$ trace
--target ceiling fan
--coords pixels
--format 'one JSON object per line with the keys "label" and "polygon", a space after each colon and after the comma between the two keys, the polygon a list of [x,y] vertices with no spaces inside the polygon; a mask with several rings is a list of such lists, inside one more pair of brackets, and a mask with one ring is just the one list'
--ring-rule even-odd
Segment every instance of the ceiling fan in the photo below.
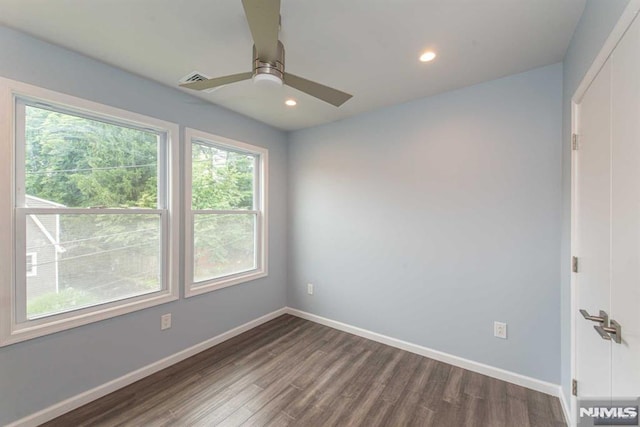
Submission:
{"label": "ceiling fan", "polygon": [[241,0],[254,42],[253,51],[253,71],[181,84],[181,87],[196,90],[205,90],[232,83],[253,78],[254,81],[267,81],[287,85],[328,103],[338,107],[350,99],[352,95],[289,73],[285,73],[285,56],[284,47],[278,38],[278,34],[280,26],[280,0]]}

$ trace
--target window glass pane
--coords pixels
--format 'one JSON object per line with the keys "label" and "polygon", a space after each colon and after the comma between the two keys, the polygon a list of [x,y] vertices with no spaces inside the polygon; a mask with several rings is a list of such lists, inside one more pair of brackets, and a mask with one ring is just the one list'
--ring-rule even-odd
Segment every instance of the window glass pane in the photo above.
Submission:
{"label": "window glass pane", "polygon": [[160,233],[161,225],[160,214],[111,214],[107,215],[75,214],[39,214],[26,216],[26,252],[36,254],[38,276],[27,276],[27,319],[127,298],[161,290],[161,242]]}
{"label": "window glass pane", "polygon": [[25,109],[25,192],[33,198],[27,201],[27,206],[48,207],[53,205],[71,207],[131,207],[154,208],[158,207],[158,134],[107,123],[27,105]]}
{"label": "window glass pane", "polygon": [[230,151],[198,143],[192,143],[192,210],[207,209],[230,210],[237,209],[252,210],[254,205],[254,191],[255,155]]}
{"label": "window glass pane", "polygon": [[255,239],[256,214],[196,214],[194,220],[194,282],[198,282],[221,277],[254,269],[256,268]]}

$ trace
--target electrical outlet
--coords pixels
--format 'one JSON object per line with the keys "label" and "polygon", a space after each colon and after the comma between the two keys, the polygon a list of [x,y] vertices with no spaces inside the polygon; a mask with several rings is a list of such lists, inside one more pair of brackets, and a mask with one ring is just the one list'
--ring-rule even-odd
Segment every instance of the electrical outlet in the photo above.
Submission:
{"label": "electrical outlet", "polygon": [[169,313],[161,316],[161,330],[165,330],[171,328],[171,321],[172,323],[171,313]]}
{"label": "electrical outlet", "polygon": [[507,339],[507,324],[502,322],[499,322],[495,321],[494,324],[494,336],[499,338],[506,339]]}
{"label": "electrical outlet", "polygon": [[314,293],[314,285],[310,283],[308,283],[307,286],[307,292],[309,295],[313,295]]}

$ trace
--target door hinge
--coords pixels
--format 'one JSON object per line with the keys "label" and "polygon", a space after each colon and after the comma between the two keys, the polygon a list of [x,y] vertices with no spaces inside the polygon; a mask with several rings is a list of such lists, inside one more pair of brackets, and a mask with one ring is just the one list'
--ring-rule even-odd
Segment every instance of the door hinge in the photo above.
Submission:
{"label": "door hinge", "polygon": [[578,144],[578,135],[574,133],[572,135],[572,150],[578,150],[579,145]]}
{"label": "door hinge", "polygon": [[573,396],[577,396],[578,384],[577,380],[575,379],[573,379],[572,382],[572,394]]}
{"label": "door hinge", "polygon": [[572,272],[577,273],[578,271],[578,257],[574,256],[572,256],[572,264],[571,262],[572,268]]}

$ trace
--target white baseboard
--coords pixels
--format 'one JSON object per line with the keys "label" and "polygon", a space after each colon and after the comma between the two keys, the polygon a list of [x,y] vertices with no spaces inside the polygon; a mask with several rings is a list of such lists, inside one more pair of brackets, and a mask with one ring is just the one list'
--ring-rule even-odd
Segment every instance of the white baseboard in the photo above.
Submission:
{"label": "white baseboard", "polygon": [[10,424],[5,427],[35,427],[97,399],[168,367],[221,343],[277,317],[286,313],[286,308],[282,308],[246,323],[205,341],[188,348],[151,364],[87,391],[67,399],[44,409]]}
{"label": "white baseboard", "polygon": [[106,383],[60,402],[10,424],[5,427],[35,427],[137,381],[258,326],[283,314],[289,314],[368,339],[472,371],[554,396],[559,398],[567,420],[571,425],[570,408],[559,385],[543,381],[487,365],[384,335],[289,307],[285,307],[253,320],[219,335]]}
{"label": "white baseboard", "polygon": [[296,309],[287,306],[286,313],[365,338],[384,344],[472,371],[534,390],[560,398],[562,403],[563,394],[559,385],[543,381],[530,377],[463,358],[377,333]]}

